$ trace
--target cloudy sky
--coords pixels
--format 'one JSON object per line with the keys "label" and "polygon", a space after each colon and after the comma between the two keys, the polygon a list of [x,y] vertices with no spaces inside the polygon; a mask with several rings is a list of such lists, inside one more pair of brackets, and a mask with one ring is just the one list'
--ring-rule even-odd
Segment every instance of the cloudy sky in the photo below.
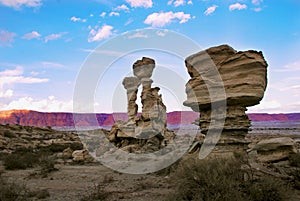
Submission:
{"label": "cloudy sky", "polygon": [[[300,112],[300,1],[296,0],[122,0],[116,1],[110,0],[0,0],[0,110],[15,109],[32,109],[40,111],[73,111],[73,95],[77,77],[84,62],[93,49],[113,38],[137,29],[156,28],[169,30],[177,32],[193,40],[204,48],[224,44],[229,44],[237,50],[243,50],[254,49],[263,51],[268,64],[268,88],[264,98],[260,105],[250,108],[249,112],[267,112],[271,113],[288,112]],[[97,112],[112,112],[111,108],[102,103],[95,102]],[[183,65],[177,67],[184,78],[189,79]],[[141,33],[135,33],[131,38],[147,38]],[[116,84],[112,83],[106,85],[107,90],[112,90]],[[100,92],[96,97],[104,97],[105,93]],[[154,54],[158,63],[160,58],[159,54]],[[170,105],[169,111],[179,109]],[[125,67],[130,70],[131,66],[126,63]],[[110,81],[109,77],[115,75],[111,73],[106,82]],[[126,91],[120,91],[123,95]],[[163,98],[168,100],[168,96]],[[163,31],[158,33],[162,35]]]}

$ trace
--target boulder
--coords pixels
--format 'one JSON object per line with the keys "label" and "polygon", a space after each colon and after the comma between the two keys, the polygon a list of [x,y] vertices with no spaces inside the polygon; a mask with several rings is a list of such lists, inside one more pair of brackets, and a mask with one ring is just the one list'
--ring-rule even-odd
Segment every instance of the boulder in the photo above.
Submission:
{"label": "boulder", "polygon": [[72,153],[73,161],[76,162],[89,162],[93,161],[93,159],[89,154],[88,150],[84,149],[82,150],[77,150]]}
{"label": "boulder", "polygon": [[141,80],[144,78],[150,78],[155,67],[155,61],[153,59],[145,57],[144,56],[141,60],[137,60],[133,65],[133,71],[135,76]]}
{"label": "boulder", "polygon": [[275,138],[262,140],[252,147],[252,148],[246,151],[250,153],[250,155],[255,155],[257,159],[257,161],[262,162],[270,162],[279,161],[283,160],[288,159],[289,155],[293,153],[297,153],[296,144],[292,138],[286,137],[282,137],[278,138]]}

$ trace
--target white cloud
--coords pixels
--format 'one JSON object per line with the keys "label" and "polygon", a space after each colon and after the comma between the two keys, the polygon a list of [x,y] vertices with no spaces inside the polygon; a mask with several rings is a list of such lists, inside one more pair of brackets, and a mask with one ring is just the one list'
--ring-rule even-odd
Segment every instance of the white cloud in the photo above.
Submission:
{"label": "white cloud", "polygon": [[258,12],[262,11],[262,8],[258,7],[259,8],[254,8],[255,13],[256,12]]}
{"label": "white cloud", "polygon": [[124,25],[126,26],[130,24],[134,21],[133,18],[129,18]]}
{"label": "white cloud", "polygon": [[14,92],[13,91],[12,89],[9,89],[5,91],[2,91],[0,88],[0,98],[8,98],[12,97]]}
{"label": "white cloud", "polygon": [[264,0],[252,0],[252,2],[251,0],[252,4],[256,5],[260,5],[263,1]]}
{"label": "white cloud", "polygon": [[184,5],[185,4],[185,0],[174,0],[176,1],[172,0],[169,0],[168,3],[168,5],[172,5],[172,4],[176,7],[181,6],[179,5]]}
{"label": "white cloud", "polygon": [[130,4],[130,6],[135,8],[136,7],[141,7],[150,8],[154,5],[153,4],[152,0],[126,0],[126,2]]}
{"label": "white cloud", "polygon": [[30,7],[37,7],[41,6],[42,2],[42,0],[0,0],[0,3],[6,6],[16,8],[14,9],[19,9],[23,6]]}
{"label": "white cloud", "polygon": [[112,11],[114,12],[110,12],[109,15],[110,16],[120,16],[120,13],[116,12]]}
{"label": "white cloud", "polygon": [[295,62],[285,65],[283,68],[274,70],[276,72],[291,72],[300,71],[300,61],[295,61]]}
{"label": "white cloud", "polygon": [[50,79],[42,78],[27,77],[23,75],[23,68],[20,66],[16,66],[15,69],[9,69],[2,71],[0,71],[0,98],[7,98],[13,96],[13,89],[9,88],[8,90],[7,87],[12,87],[12,85],[17,84],[27,84],[42,83],[50,81],[48,80]]}
{"label": "white cloud", "polygon": [[23,109],[45,112],[72,112],[73,110],[73,102],[72,100],[68,101],[64,101],[58,100],[53,96],[49,96],[48,98],[44,99],[36,100],[31,97],[27,96],[26,96],[13,101],[6,105],[2,106],[1,110]]}
{"label": "white cloud", "polygon": [[157,35],[163,37],[165,36],[168,31],[169,30],[160,30],[156,32]]}
{"label": "white cloud", "polygon": [[93,15],[91,12],[90,17],[94,17],[94,13]]}
{"label": "white cloud", "polygon": [[282,104],[276,100],[267,100],[263,99],[260,103],[261,104],[251,107],[248,108],[248,113],[277,113],[282,112]]}
{"label": "white cloud", "polygon": [[89,42],[99,41],[103,39],[105,39],[111,36],[112,34],[113,27],[109,25],[103,25],[103,26],[97,29],[98,30],[92,29],[91,29],[89,34],[88,41]]}
{"label": "white cloud", "polygon": [[15,33],[9,32],[5,30],[0,30],[0,47],[1,45],[6,46],[11,46],[14,40],[14,38],[16,35]]}
{"label": "white cloud", "polygon": [[263,0],[253,0],[251,1],[253,5],[258,6],[252,10],[256,11],[254,12],[258,12],[262,11],[262,7],[258,7],[263,3]]}
{"label": "white cloud", "polygon": [[247,5],[246,4],[234,3],[236,4],[232,4],[229,6],[229,10],[231,11],[236,10],[240,10],[247,9]]}
{"label": "white cloud", "polygon": [[9,70],[5,70],[0,72],[0,77],[13,76],[17,76],[23,74],[23,71],[21,66],[16,66],[16,68],[12,70],[11,69]]}
{"label": "white cloud", "polygon": [[85,22],[88,20],[84,19],[78,18],[74,16],[69,19],[74,22],[80,21],[78,22]]}
{"label": "white cloud", "polygon": [[103,18],[105,17],[107,13],[106,12],[102,12],[99,16]]}
{"label": "white cloud", "polygon": [[214,6],[210,6],[209,9],[208,7],[204,13],[206,16],[211,14],[215,12],[215,11],[218,6],[216,5],[212,5]]}
{"label": "white cloud", "polygon": [[[186,4],[186,0],[169,0],[167,4],[169,5],[173,5],[172,4],[176,7],[183,5],[185,5]],[[187,4],[190,5],[193,4],[192,0],[188,0]]]}
{"label": "white cloud", "polygon": [[121,4],[123,5],[118,6],[115,8],[113,9],[119,11],[124,10],[125,11],[129,11],[129,9],[125,4]]}
{"label": "white cloud", "polygon": [[30,40],[33,39],[37,39],[41,37],[41,36],[38,32],[34,31],[31,32],[26,34],[21,37],[24,39]]}
{"label": "white cloud", "polygon": [[42,65],[46,67],[50,67],[61,68],[65,67],[65,65],[59,63],[53,62],[43,61],[45,62],[41,62]]}
{"label": "white cloud", "polygon": [[141,32],[136,32],[135,34],[128,36],[129,39],[138,38],[148,38],[148,35],[144,34]]}
{"label": "white cloud", "polygon": [[34,71],[33,71],[29,73],[31,74],[29,75],[36,76],[40,74],[41,73]]}
{"label": "white cloud", "polygon": [[127,53],[115,51],[109,50],[103,50],[87,49],[81,49],[81,51],[90,53],[97,54],[112,56],[120,57],[125,55]]}
{"label": "white cloud", "polygon": [[169,12],[167,12],[153,13],[147,16],[146,21],[145,19],[144,23],[152,26],[153,27],[162,27],[173,22],[175,19],[179,20],[179,23],[182,24],[187,22],[191,18],[190,14],[186,14],[183,12],[178,12],[174,13],[171,11]]}
{"label": "white cloud", "polygon": [[51,34],[45,37],[45,41],[47,44],[48,41],[55,40],[60,38],[64,35],[68,33],[67,32],[64,32],[56,34]]}

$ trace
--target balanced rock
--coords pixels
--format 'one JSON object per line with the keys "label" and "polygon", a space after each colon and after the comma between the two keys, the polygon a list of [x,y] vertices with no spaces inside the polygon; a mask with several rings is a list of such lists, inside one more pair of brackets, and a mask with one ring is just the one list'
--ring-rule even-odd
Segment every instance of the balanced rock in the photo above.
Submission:
{"label": "balanced rock", "polygon": [[138,79],[142,80],[144,78],[150,78],[155,67],[155,61],[153,59],[145,57],[144,56],[141,60],[137,60],[133,65],[133,70],[134,74]]}
{"label": "balanced rock", "polygon": [[[186,85],[186,89],[187,99],[183,105],[190,107],[195,111],[200,112],[200,118],[196,121],[200,127],[203,134],[207,134],[208,130],[222,131],[221,139],[218,143],[231,144],[246,144],[245,137],[251,124],[249,119],[245,112],[247,107],[259,104],[260,100],[263,98],[267,83],[267,63],[264,58],[262,52],[255,51],[251,50],[242,52],[238,52],[228,45],[222,45],[217,47],[213,47],[190,56],[185,61],[186,67],[191,78]],[[211,126],[211,123],[218,122],[222,122],[223,119],[225,123],[215,124],[215,127]],[[212,111],[212,106],[214,106],[214,114]],[[219,114],[224,114],[225,111],[225,117]]]}

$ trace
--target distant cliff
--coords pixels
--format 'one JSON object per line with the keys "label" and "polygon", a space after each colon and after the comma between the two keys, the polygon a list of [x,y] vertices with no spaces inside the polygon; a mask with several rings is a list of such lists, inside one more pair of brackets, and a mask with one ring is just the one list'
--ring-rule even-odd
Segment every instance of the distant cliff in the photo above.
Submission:
{"label": "distant cliff", "polygon": [[[73,115],[72,113],[56,112],[50,113],[40,112],[28,110],[11,110],[7,111],[0,111],[0,124],[17,124],[31,126],[74,126]],[[115,113],[111,114],[101,113],[100,114],[75,114],[78,115],[76,119],[80,119],[79,124],[83,126],[97,126],[90,123],[95,119],[95,115],[98,123],[101,126],[109,126],[113,124],[116,120],[127,120],[127,113]],[[253,113],[255,114],[248,114],[249,118],[253,121],[300,121],[300,113],[282,114]],[[175,111],[167,114],[167,118],[168,124],[188,124],[194,121],[198,117],[198,113],[190,111]]]}

